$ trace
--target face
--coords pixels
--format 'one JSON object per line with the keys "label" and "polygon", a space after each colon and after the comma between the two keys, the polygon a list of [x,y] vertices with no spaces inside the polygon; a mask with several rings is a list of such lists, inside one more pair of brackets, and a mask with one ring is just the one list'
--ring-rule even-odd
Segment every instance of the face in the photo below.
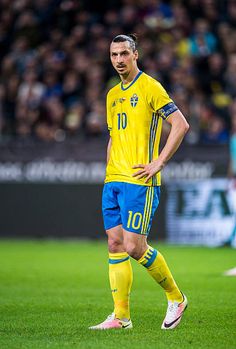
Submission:
{"label": "face", "polygon": [[118,73],[119,75],[123,76],[127,76],[132,70],[137,68],[137,64],[138,54],[137,50],[133,52],[133,50],[131,49],[128,41],[123,41],[125,42],[111,43],[110,50],[110,56],[112,64],[115,69]]}

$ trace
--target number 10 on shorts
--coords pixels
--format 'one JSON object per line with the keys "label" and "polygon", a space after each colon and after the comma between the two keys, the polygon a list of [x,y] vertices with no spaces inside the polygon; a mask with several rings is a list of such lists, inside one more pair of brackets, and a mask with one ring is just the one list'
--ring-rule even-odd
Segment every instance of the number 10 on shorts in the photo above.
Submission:
{"label": "number 10 on shorts", "polygon": [[128,211],[128,217],[127,228],[133,227],[131,228],[135,229],[139,229],[141,225],[142,221],[142,214],[139,212],[133,213],[133,211]]}

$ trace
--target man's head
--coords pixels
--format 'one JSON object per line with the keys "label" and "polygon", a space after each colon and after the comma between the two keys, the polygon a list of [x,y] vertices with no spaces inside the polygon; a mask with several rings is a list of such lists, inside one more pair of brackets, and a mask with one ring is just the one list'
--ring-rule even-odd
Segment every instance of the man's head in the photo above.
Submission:
{"label": "man's head", "polygon": [[118,73],[120,75],[125,77],[128,76],[131,71],[136,71],[137,67],[138,52],[137,49],[137,37],[133,34],[128,35],[119,35],[114,38],[111,43],[110,48],[110,56],[112,64],[115,69]]}

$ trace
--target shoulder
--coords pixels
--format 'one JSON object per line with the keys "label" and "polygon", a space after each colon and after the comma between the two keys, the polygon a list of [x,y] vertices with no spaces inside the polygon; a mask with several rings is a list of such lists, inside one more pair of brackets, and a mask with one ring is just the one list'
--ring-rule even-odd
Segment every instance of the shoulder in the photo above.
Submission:
{"label": "shoulder", "polygon": [[108,91],[107,95],[107,99],[109,99],[116,95],[117,95],[117,94],[120,90],[120,83],[119,83],[113,87]]}
{"label": "shoulder", "polygon": [[160,82],[149,75],[145,73],[142,74],[142,79],[140,79],[140,82],[145,85],[149,87],[152,91],[152,89],[157,89],[162,90],[163,88],[163,87]]}

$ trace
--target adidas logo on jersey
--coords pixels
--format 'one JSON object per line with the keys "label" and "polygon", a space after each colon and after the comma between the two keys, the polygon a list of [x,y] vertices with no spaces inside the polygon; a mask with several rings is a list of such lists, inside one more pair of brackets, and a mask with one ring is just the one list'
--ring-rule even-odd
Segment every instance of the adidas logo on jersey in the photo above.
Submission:
{"label": "adidas logo on jersey", "polygon": [[118,103],[122,103],[127,99],[123,97],[123,98],[116,99],[114,102],[113,100],[112,107],[115,107]]}

